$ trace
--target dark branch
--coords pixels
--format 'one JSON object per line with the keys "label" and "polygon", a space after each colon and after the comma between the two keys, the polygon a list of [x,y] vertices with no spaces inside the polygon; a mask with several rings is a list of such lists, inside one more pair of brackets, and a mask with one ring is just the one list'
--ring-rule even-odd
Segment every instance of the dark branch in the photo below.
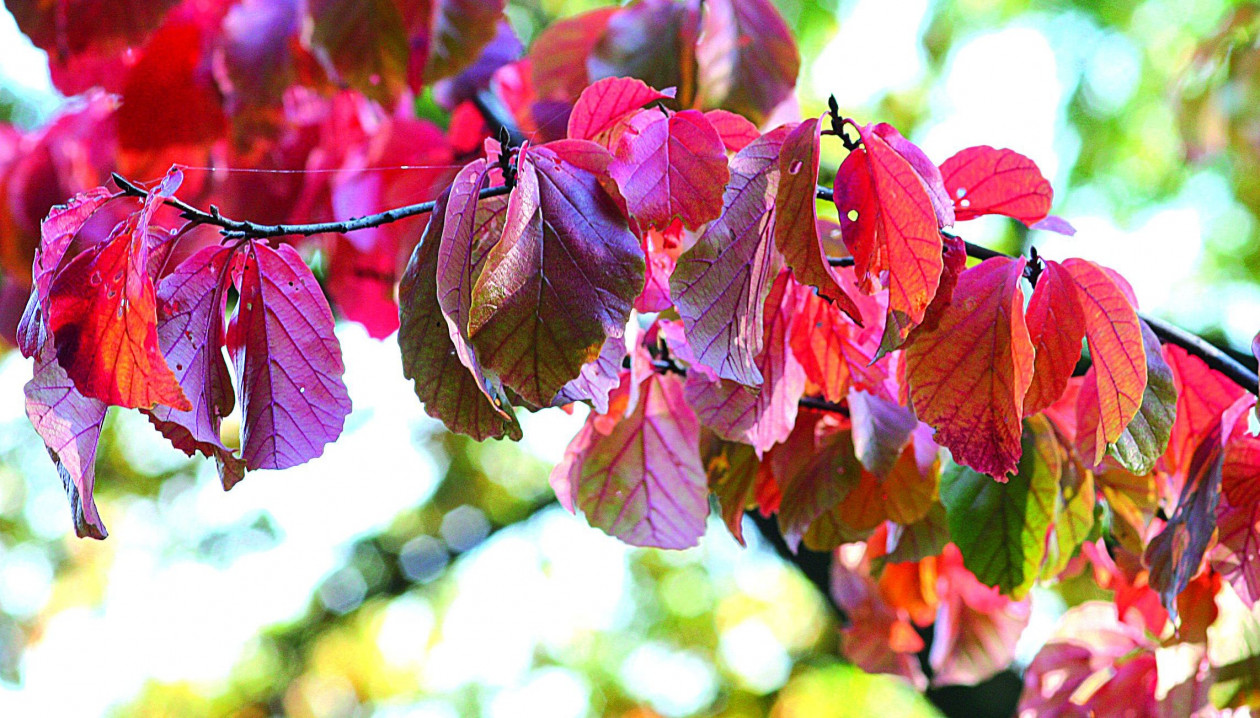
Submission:
{"label": "dark branch", "polygon": [[[177,198],[169,198],[163,203],[180,211],[182,218],[196,223],[219,227],[226,239],[259,239],[286,236],[308,236],[325,233],[346,233],[384,225],[406,218],[429,213],[434,209],[436,202],[431,201],[395,208],[378,213],[343,221],[300,224],[288,224],[266,225],[249,221],[235,220],[222,216],[214,206],[207,212],[191,206]],[[148,192],[115,172],[113,179],[125,195],[141,198],[147,197]],[[510,186],[498,186],[481,189],[479,198],[485,198],[504,195],[510,193]]]}

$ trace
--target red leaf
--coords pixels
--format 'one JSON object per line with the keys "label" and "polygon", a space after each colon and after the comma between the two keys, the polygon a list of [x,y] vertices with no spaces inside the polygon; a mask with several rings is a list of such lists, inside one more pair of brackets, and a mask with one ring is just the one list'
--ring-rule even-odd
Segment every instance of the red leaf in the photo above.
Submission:
{"label": "red leaf", "polygon": [[608,170],[625,198],[629,212],[641,225],[664,228],[677,217],[686,228],[693,229],[719,216],[722,210],[722,192],[730,177],[725,152],[719,136],[701,112],[690,110],[666,115],[657,109],[640,113],[630,118],[617,146]]}
{"label": "red leaf", "polygon": [[857,305],[846,293],[829,261],[818,230],[816,190],[818,183],[821,131],[820,119],[812,118],[799,124],[787,135],[780,152],[780,180],[776,194],[777,218],[774,235],[775,244],[798,281],[817,288],[822,295],[834,299],[838,307],[861,325],[862,317]]}
{"label": "red leaf", "polygon": [[671,292],[698,361],[714,369],[718,376],[751,386],[761,385],[762,378],[754,360],[763,347],[762,324],[764,302],[778,269],[778,256],[771,242],[775,221],[774,200],[779,179],[777,156],[787,131],[783,127],[751,143],[730,160],[731,180],[724,193],[722,215],[711,224],[694,246],[680,257],[670,282]]}
{"label": "red leaf", "polygon": [[1096,438],[1095,457],[1084,457],[1097,465],[1106,451],[1106,444],[1116,441],[1139,410],[1147,381],[1147,365],[1141,329],[1135,309],[1123,290],[1102,267],[1086,260],[1071,258],[1062,263],[1062,269],[1075,285],[1075,293],[1084,321],[1085,334],[1095,370],[1099,416]]}
{"label": "red leaf", "polygon": [[599,136],[607,132],[628,116],[651,102],[672,98],[674,93],[670,91],[660,92],[638,79],[623,77],[609,77],[598,81],[583,89],[568,118],[568,138],[598,141]]}
{"label": "red leaf", "polygon": [[905,351],[910,395],[919,418],[936,429],[935,441],[951,450],[956,461],[1001,480],[1016,469],[1021,451],[1020,447],[1023,400],[1033,374],[1033,347],[1024,321],[1022,292],[1019,286],[1025,259],[991,258],[961,274],[954,298],[935,329],[918,335]]}
{"label": "red leaf", "polygon": [[210,246],[198,252],[180,264],[157,288],[158,312],[158,339],[166,360],[193,406],[187,412],[159,406],[150,412],[150,419],[176,447],[191,455],[197,451],[218,461],[226,489],[243,475],[244,467],[220,441],[221,420],[232,412],[235,402],[230,375],[222,354],[225,338],[224,326],[226,294],[233,251],[230,247]]}
{"label": "red leaf", "polygon": [[1171,475],[1183,477],[1187,475],[1191,458],[1195,450],[1220,422],[1222,413],[1246,392],[1227,377],[1210,369],[1203,361],[1175,345],[1165,343],[1163,350],[1165,358],[1173,370],[1177,388],[1176,416],[1167,450],[1163,458],[1165,468]]}
{"label": "red leaf", "polygon": [[737,153],[762,135],[753,122],[742,116],[725,110],[717,109],[706,112],[705,116],[720,136],[725,147],[728,152]]}
{"label": "red leaf", "polygon": [[33,378],[24,388],[27,415],[43,441],[60,475],[70,503],[77,536],[104,539],[108,534],[94,504],[95,455],[107,407],[105,403],[81,395],[56,360],[55,350],[51,343],[46,343],[36,358]]}
{"label": "red leaf", "polygon": [[942,245],[936,213],[920,176],[909,162],[869,125],[859,128],[863,147],[851,152],[841,165],[835,182],[835,200],[840,216],[845,242],[855,259],[855,270],[863,291],[874,293],[877,278],[886,271],[889,291],[889,319],[903,326],[921,323],[927,308],[936,294],[943,270]]}
{"label": "red leaf", "polygon": [[799,54],[791,32],[774,6],[767,0],[710,0],[706,5],[700,36],[695,51],[699,66],[699,81],[705,101],[740,114],[760,123],[765,121],[776,107],[791,96],[800,67]]}
{"label": "red leaf", "polygon": [[814,522],[837,506],[858,485],[862,469],[855,456],[850,432],[842,424],[838,416],[811,409],[803,409],[788,438],[770,452],[763,464],[769,463],[782,496],[778,509],[778,523],[789,546],[796,547]]}
{"label": "red leaf", "polygon": [[[676,376],[654,374],[647,377],[640,389],[640,398],[631,413],[602,431],[594,413],[575,442],[580,451],[568,454],[553,472],[553,486],[560,477],[577,481],[571,493],[591,524],[633,545],[680,549],[695,546],[704,531],[708,509],[706,477],[699,455],[699,423],[683,399],[682,380]],[[628,371],[618,392],[628,394]]]}
{"label": "red leaf", "polygon": [[431,215],[423,237],[410,259],[399,287],[400,321],[399,340],[405,376],[413,381],[414,389],[429,415],[442,421],[450,430],[469,435],[478,440],[508,436],[518,441],[521,437],[521,431],[509,406],[498,409],[487,399],[482,386],[462,362],[452,341],[449,326],[437,301],[437,262],[447,204],[447,195],[442,195]]}
{"label": "red leaf", "polygon": [[181,178],[180,172],[170,174],[162,186],[151,192],[143,207],[120,225],[112,239],[79,253],[56,274],[49,287],[46,321],[57,345],[58,360],[81,393],[112,405],[147,409],[161,403],[185,411],[192,407],[158,349],[155,289],[147,269],[150,255],[149,220],[163,200],[172,195]]}
{"label": "red leaf", "polygon": [[175,14],[148,41],[135,65],[128,70],[121,90],[122,100],[116,114],[119,144],[126,150],[154,151],[180,145],[199,145],[208,143],[222,136],[227,126],[218,89],[213,80],[208,55],[204,49],[208,31],[198,22]]}
{"label": "red leaf", "polygon": [[337,439],[352,405],[341,378],[344,371],[340,349],[333,332],[333,316],[313,275],[292,247],[281,244],[277,250],[256,242],[244,251],[244,268],[233,269],[241,292],[236,312],[228,327],[226,343],[236,368],[242,412],[241,455],[249,469],[286,469],[320,456],[326,444]]}
{"label": "red leaf", "polygon": [[538,35],[530,48],[529,56],[533,83],[540,98],[545,99],[571,101],[579,97],[588,83],[587,59],[607,28],[609,19],[622,10],[616,6],[600,8],[552,23]]}
{"label": "red leaf", "polygon": [[940,168],[949,196],[954,202],[956,220],[963,221],[990,214],[998,214],[1012,217],[1031,227],[1046,218],[1052,205],[1053,189],[1032,160],[1010,149],[997,149],[987,146],[978,146],[962,150],[945,161]]}
{"label": "red leaf", "polygon": [[644,258],[637,240],[629,230],[613,199],[602,188],[599,176],[586,168],[608,156],[601,147],[585,140],[566,140],[521,151],[517,184],[511,196],[502,238],[490,249],[473,291],[467,331],[484,367],[498,374],[528,402],[547,407],[563,386],[578,376],[583,365],[595,359],[609,338],[623,336],[633,301],[643,286]]}
{"label": "red leaf", "polygon": [[[886,378],[886,363],[873,363],[880,329],[877,325],[862,329],[831,303],[814,294],[803,298],[791,339],[792,347],[806,374],[808,393],[821,393],[828,401],[839,402],[846,396],[851,385],[870,392],[879,392]],[[857,295],[866,308],[866,318],[873,323],[886,311],[874,298]],[[851,292],[854,285],[851,269],[845,268],[839,274]]]}
{"label": "red leaf", "polygon": [[918,146],[906,139],[892,126],[886,123],[879,123],[873,127],[873,132],[883,139],[888,145],[911,165],[923,186],[932,204],[939,227],[953,226],[956,219],[953,201],[945,185],[940,171],[937,167]]}
{"label": "red leaf", "polygon": [[376,100],[387,104],[405,87],[410,54],[408,33],[417,12],[424,13],[428,2],[381,0],[362,2],[355,0],[309,0],[308,5],[310,29],[310,41],[331,66],[333,75],[342,83],[350,85]]}
{"label": "red leaf", "polygon": [[1033,378],[1024,402],[1024,416],[1040,412],[1058,400],[1063,393],[1080,357],[1082,344],[1086,331],[1086,320],[1078,299],[1075,281],[1069,276],[1063,266],[1052,260],[1046,260],[1028,305],[1027,318],[1029,333],[1036,351]]}

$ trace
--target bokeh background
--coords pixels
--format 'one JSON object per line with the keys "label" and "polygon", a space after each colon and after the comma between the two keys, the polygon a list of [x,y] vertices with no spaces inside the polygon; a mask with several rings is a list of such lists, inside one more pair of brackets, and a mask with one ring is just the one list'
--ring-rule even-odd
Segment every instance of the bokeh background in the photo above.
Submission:
{"label": "bokeh background", "polygon": [[[76,539],[57,475],[24,415],[21,389],[32,369],[17,352],[0,350],[0,715],[398,717],[501,716],[804,716],[935,715],[928,703],[895,680],[865,675],[839,658],[835,621],[822,595],[755,538],[743,549],[715,522],[700,547],[680,553],[630,549],[556,507],[545,477],[583,418],[554,411],[525,418],[525,442],[477,444],[447,434],[423,413],[402,374],[395,342],[371,340],[356,324],[339,326],[354,409],[341,440],[309,465],[281,473],[259,472],[225,495],[211,465],[171,450],[135,412],[111,415],[99,457],[98,501],[112,536],[105,542]],[[1057,189],[1055,210],[1080,230],[1074,238],[1027,232],[1000,218],[969,223],[967,239],[1013,253],[1032,242],[1047,257],[1085,256],[1115,268],[1131,281],[1143,308],[1244,353],[1260,323],[1260,10],[1222,0],[1031,2],[1024,0],[778,0],[805,57],[799,87],[803,110],[817,114],[834,93],[845,115],[893,123],[938,161],[973,143],[1011,147],[1035,159]],[[0,10],[0,117],[28,129],[44,123],[64,101],[51,87],[46,60]],[[601,4],[587,0],[513,0],[509,17],[525,42],[550,20]],[[1018,649],[1018,661],[1029,661],[1073,596],[1050,586],[1034,592],[1035,616]],[[1222,613],[1236,639],[1260,653],[1260,621],[1236,605]],[[823,162],[834,170],[841,151],[836,142]]]}

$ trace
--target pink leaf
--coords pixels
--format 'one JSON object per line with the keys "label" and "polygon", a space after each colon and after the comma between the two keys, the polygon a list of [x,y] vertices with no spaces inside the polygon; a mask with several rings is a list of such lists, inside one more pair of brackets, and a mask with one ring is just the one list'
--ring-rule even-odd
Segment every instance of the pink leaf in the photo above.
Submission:
{"label": "pink leaf", "polygon": [[[704,531],[708,509],[706,477],[699,455],[699,425],[693,412],[683,399],[682,380],[677,376],[653,374],[645,379],[634,411],[602,432],[596,424],[598,417],[593,413],[578,440],[583,452],[564,465],[576,479],[576,502],[592,525],[633,545],[681,549],[695,545]],[[619,392],[627,392],[628,376]]]}
{"label": "pink leaf", "polygon": [[855,453],[865,468],[882,479],[890,473],[900,457],[903,449],[910,442],[911,434],[918,425],[918,421],[911,410],[899,404],[862,391],[850,390],[848,397]]}
{"label": "pink leaf", "polygon": [[566,384],[556,396],[553,404],[558,406],[576,401],[589,400],[595,412],[602,414],[609,412],[609,393],[619,385],[623,360],[627,354],[624,337],[614,337],[607,340],[598,357],[582,367],[578,377]]}
{"label": "pink leaf", "polygon": [[696,244],[681,256],[670,282],[671,292],[699,362],[713,368],[720,377],[751,386],[761,385],[762,379],[755,361],[763,346],[762,321],[765,300],[778,269],[779,260],[771,241],[775,222],[774,202],[779,180],[777,157],[787,131],[783,127],[748,145],[730,160],[731,180],[724,193],[722,215],[711,224]]}
{"label": "pink leaf", "polygon": [[[1053,200],[1053,189],[1032,160],[1010,149],[997,149],[987,146],[978,146],[965,149],[946,160],[940,167],[949,196],[953,200],[957,220],[962,221],[989,214],[998,214],[1012,217],[1031,227],[1047,218]],[[1037,227],[1058,232],[1063,227]]]}
{"label": "pink leaf", "polygon": [[24,386],[27,415],[42,439],[60,475],[71,505],[77,536],[103,539],[108,535],[97,510],[93,496],[95,476],[94,465],[97,446],[106,412],[106,403],[81,395],[56,360],[55,349],[50,341],[43,346],[36,357],[34,378]]}
{"label": "pink leaf", "polygon": [[237,271],[240,294],[237,310],[228,327],[226,343],[236,368],[243,417],[241,455],[249,469],[281,469],[299,465],[322,454],[325,446],[339,436],[352,405],[341,378],[344,370],[340,349],[333,332],[333,317],[316,280],[293,248],[282,244],[277,250],[256,242],[244,251],[244,266]]}
{"label": "pink leaf", "polygon": [[688,228],[695,229],[718,216],[722,210],[722,192],[730,176],[721,139],[702,113],[693,109],[667,115],[659,111],[647,111],[632,117],[616,148],[609,172],[620,188],[630,213],[641,225],[664,228],[676,217]]}
{"label": "pink leaf", "polygon": [[727,152],[737,153],[762,135],[755,124],[743,116],[725,110],[717,109],[706,112],[705,116],[718,133]]}
{"label": "pink leaf", "polygon": [[180,264],[157,288],[158,310],[158,339],[166,360],[193,406],[188,412],[160,406],[150,412],[150,419],[174,445],[189,454],[197,451],[218,460],[226,489],[243,475],[243,466],[220,441],[221,419],[231,413],[235,403],[230,374],[222,355],[225,338],[224,325],[226,295],[233,251],[230,247],[212,246],[201,250]]}
{"label": "pink leaf", "polygon": [[796,421],[798,403],[804,391],[805,374],[790,345],[790,333],[801,298],[808,290],[794,281],[789,272],[781,272],[767,297],[764,325],[765,345],[756,362],[765,382],[759,390],[725,379],[711,378],[698,371],[688,373],[685,390],[687,401],[692,405],[703,424],[713,429],[724,438],[753,445],[759,458],[774,445],[786,439]]}

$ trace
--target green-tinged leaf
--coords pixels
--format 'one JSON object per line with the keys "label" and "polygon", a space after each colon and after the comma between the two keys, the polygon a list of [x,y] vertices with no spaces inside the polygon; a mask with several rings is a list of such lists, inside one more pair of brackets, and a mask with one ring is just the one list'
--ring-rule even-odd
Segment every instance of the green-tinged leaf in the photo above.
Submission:
{"label": "green-tinged leaf", "polygon": [[1126,469],[1134,474],[1143,475],[1150,472],[1167,447],[1176,415],[1177,391],[1172,369],[1163,358],[1158,339],[1145,321],[1140,321],[1147,362],[1147,383],[1138,412],[1116,441],[1108,445],[1107,453],[1114,458]]}
{"label": "green-tinged leaf", "polygon": [[909,525],[892,524],[889,531],[889,543],[892,547],[884,557],[887,563],[911,562],[920,560],[927,557],[939,555],[947,543],[951,540],[946,509],[940,502],[934,502],[924,517]]}
{"label": "green-tinged leaf", "polygon": [[709,489],[718,499],[721,515],[732,535],[741,545],[746,545],[742,533],[742,521],[745,509],[753,496],[758,469],[760,464],[751,445],[721,440],[710,433],[702,438],[702,457],[707,475]]}
{"label": "green-tinged leaf", "polygon": [[1046,536],[1055,520],[1064,456],[1055,436],[1044,419],[1034,418],[1026,422],[1018,471],[1004,484],[964,466],[957,466],[942,477],[941,498],[947,512],[950,533],[962,553],[965,565],[980,581],[1016,598],[1025,595],[1039,574],[1047,553]]}

